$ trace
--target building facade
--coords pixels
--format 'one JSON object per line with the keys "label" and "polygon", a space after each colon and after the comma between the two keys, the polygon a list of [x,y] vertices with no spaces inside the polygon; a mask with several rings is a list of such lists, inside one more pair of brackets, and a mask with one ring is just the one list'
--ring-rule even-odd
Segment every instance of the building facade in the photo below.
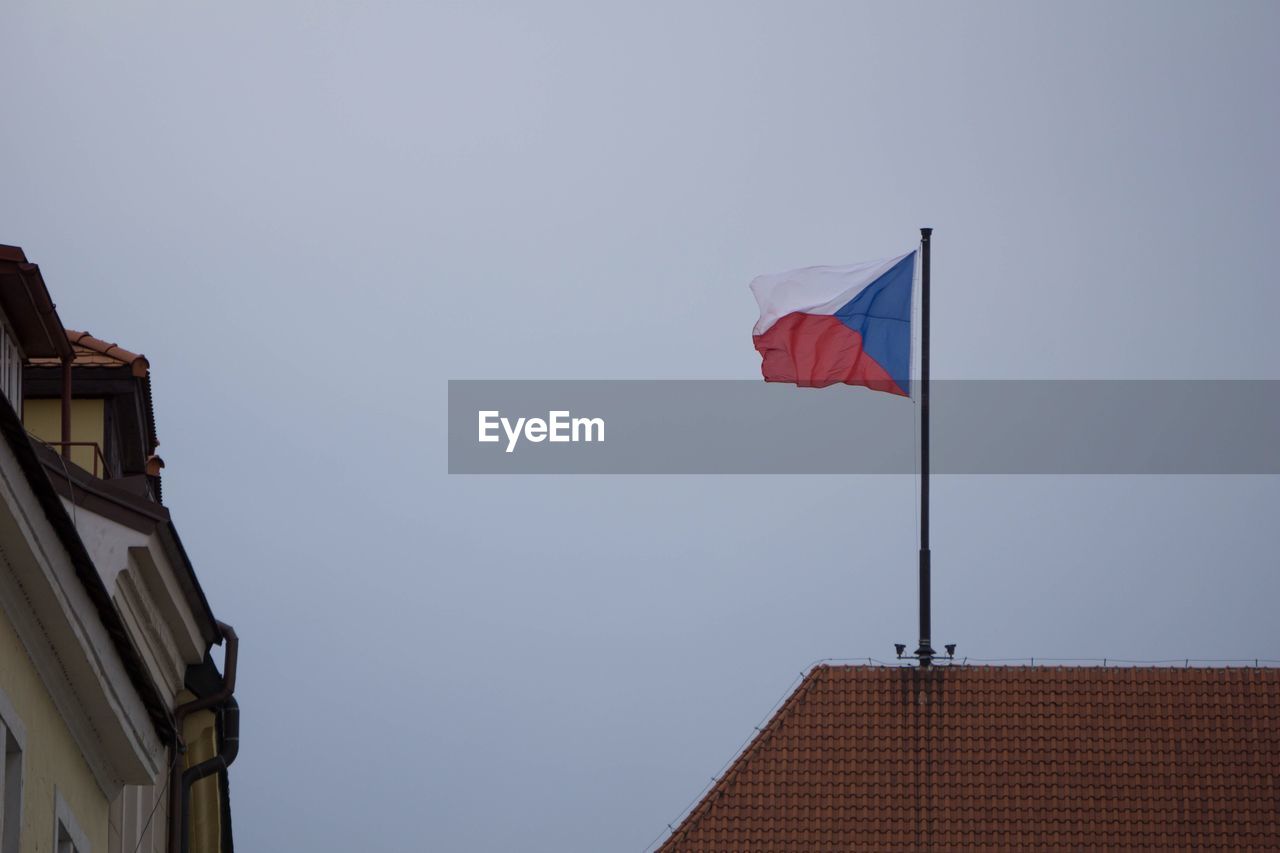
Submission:
{"label": "building facade", "polygon": [[[5,745],[0,777],[0,853],[131,853],[218,853],[232,849],[227,769],[238,753],[238,704],[233,694],[239,642],[234,630],[215,618],[163,499],[148,360],[87,334],[64,329],[39,270],[15,247],[0,247],[0,537],[0,739]],[[216,667],[210,651],[224,644],[224,667]]]}

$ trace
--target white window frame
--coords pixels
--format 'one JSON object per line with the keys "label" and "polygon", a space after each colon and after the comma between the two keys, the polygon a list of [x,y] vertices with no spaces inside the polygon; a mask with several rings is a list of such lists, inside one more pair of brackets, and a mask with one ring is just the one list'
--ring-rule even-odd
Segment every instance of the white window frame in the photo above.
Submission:
{"label": "white window frame", "polygon": [[19,853],[23,808],[24,761],[26,750],[26,731],[23,723],[5,692],[0,688],[0,853]]}
{"label": "white window frame", "polygon": [[18,344],[17,339],[5,318],[0,314],[0,391],[9,401],[15,412],[22,413],[22,372],[25,356]]}
{"label": "white window frame", "polygon": [[87,837],[76,820],[73,813],[60,792],[55,786],[55,813],[54,844],[52,850],[56,853],[93,853]]}

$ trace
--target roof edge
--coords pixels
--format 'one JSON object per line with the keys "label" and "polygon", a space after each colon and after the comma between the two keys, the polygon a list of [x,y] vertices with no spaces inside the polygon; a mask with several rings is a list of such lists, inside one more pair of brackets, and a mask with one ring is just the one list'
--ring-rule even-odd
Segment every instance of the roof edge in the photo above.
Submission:
{"label": "roof edge", "polygon": [[183,569],[176,579],[201,625],[203,638],[211,645],[221,643],[223,636],[193,565],[183,545],[167,508],[146,498],[109,488],[110,481],[103,481],[61,456],[46,445],[38,445],[36,453],[56,492],[60,483],[73,484],[77,491],[105,504],[115,510],[104,514],[141,532],[156,532],[173,562]]}
{"label": "roof edge", "polygon": [[813,666],[794,689],[771,714],[764,726],[759,728],[756,735],[741,749],[728,768],[704,793],[676,827],[657,849],[659,853],[677,843],[696,827],[718,798],[724,794],[750,760],[751,755],[779,733],[789,715],[818,681],[819,674],[831,668],[828,664],[821,663]]}
{"label": "roof edge", "polygon": [[21,247],[0,244],[0,273],[17,279],[24,294],[11,297],[9,288],[0,288],[0,300],[28,356],[55,357],[65,359],[72,357],[73,349],[38,265],[30,262]]}
{"label": "roof edge", "polygon": [[172,739],[174,727],[168,704],[153,681],[112,600],[109,592],[51,481],[46,475],[35,449],[15,411],[6,399],[0,405],[0,428],[40,506],[70,558],[78,579],[84,587],[108,634],[130,680],[137,691],[160,738],[166,742]]}
{"label": "roof edge", "polygon": [[131,352],[115,343],[109,342],[93,336],[90,332],[66,329],[65,334],[70,346],[79,346],[109,357],[129,366],[134,376],[140,378],[147,376],[150,367],[148,359],[143,355]]}

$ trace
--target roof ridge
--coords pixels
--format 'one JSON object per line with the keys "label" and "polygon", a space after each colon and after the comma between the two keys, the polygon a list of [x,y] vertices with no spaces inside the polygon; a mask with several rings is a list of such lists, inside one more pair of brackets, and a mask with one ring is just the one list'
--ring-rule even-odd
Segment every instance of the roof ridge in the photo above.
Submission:
{"label": "roof ridge", "polygon": [[73,346],[79,346],[97,353],[107,356],[130,366],[134,375],[138,377],[146,376],[149,370],[149,362],[145,356],[128,350],[113,342],[109,342],[93,336],[91,332],[66,329],[66,334],[69,341]]}
{"label": "roof ridge", "polygon": [[[1024,670],[1137,671],[1195,670],[1199,671],[1218,670],[1280,669],[1280,658],[1252,658],[1210,659],[1184,658],[1140,661],[1116,658],[1073,658],[1069,659],[1031,658],[999,660],[981,660],[969,659],[952,663],[934,663],[933,671],[969,670],[1000,671]],[[829,662],[823,664],[832,669],[848,670],[899,669],[911,670],[920,668],[913,663],[902,665],[879,663]],[[1043,661],[1036,664],[1027,661]]]}

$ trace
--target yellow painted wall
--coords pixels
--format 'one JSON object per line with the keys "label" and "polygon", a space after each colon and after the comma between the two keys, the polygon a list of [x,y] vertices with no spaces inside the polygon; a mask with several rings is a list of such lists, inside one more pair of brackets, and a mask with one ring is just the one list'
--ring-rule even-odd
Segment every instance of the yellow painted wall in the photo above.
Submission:
{"label": "yellow painted wall", "polygon": [[[26,399],[23,404],[23,419],[26,430],[45,442],[57,442],[61,440],[61,401],[57,399]],[[104,447],[105,421],[105,407],[103,399],[72,399],[71,440],[97,443],[100,449]],[[76,465],[90,472],[94,471],[94,453],[91,447],[73,447],[71,459]],[[100,462],[98,475],[102,476]]]}
{"label": "yellow painted wall", "polygon": [[[192,787],[190,805],[190,853],[221,853],[221,818],[220,795],[217,773],[196,782]],[[189,715],[183,722],[183,738],[187,745],[185,766],[189,768],[217,755],[216,721],[213,711],[202,711]],[[186,694],[180,701],[189,701],[194,695]]]}
{"label": "yellow painted wall", "polygon": [[23,796],[20,853],[54,853],[55,785],[95,852],[107,850],[108,802],[54,704],[19,638],[4,612],[0,610],[0,685],[25,727],[26,741],[23,759]]}

